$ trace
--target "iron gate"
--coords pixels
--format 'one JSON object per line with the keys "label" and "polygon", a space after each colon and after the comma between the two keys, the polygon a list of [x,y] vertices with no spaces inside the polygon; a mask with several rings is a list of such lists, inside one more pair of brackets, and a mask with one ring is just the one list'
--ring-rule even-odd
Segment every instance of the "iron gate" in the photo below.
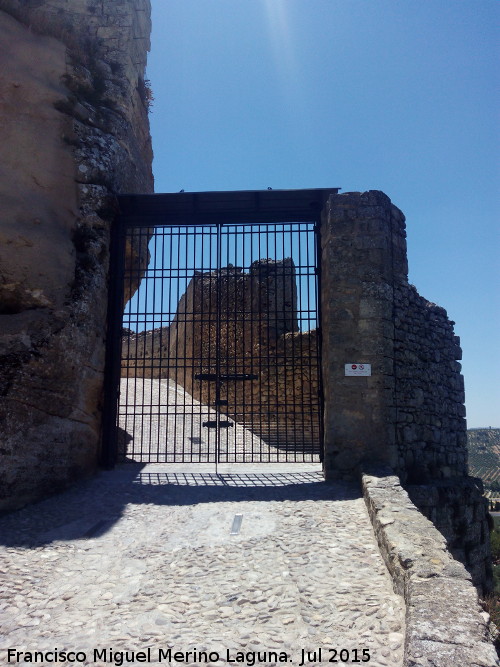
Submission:
{"label": "iron gate", "polygon": [[153,227],[121,225],[118,242],[121,290],[129,300],[121,321],[121,358],[119,362],[120,388],[114,411],[114,445],[118,460],[146,462],[260,462],[319,461],[322,457],[322,408],[318,282],[318,219],[287,222],[213,222],[157,225]]}

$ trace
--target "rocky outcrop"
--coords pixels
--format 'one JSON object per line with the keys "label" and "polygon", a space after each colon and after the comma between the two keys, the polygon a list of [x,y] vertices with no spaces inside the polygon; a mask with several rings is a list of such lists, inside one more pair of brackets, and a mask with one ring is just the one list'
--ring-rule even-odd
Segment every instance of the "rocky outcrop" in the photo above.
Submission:
{"label": "rocky outcrop", "polygon": [[[143,78],[150,33],[149,0],[111,0],[103,4],[87,0],[0,0],[1,68],[0,128],[2,144],[0,286],[0,422],[2,463],[0,508],[14,507],[63,487],[97,465],[100,432],[106,322],[110,224],[116,213],[115,193],[153,191],[151,165],[152,157],[147,114],[150,94]],[[140,246],[127,248],[127,261],[144,268],[148,262],[147,239]]]}

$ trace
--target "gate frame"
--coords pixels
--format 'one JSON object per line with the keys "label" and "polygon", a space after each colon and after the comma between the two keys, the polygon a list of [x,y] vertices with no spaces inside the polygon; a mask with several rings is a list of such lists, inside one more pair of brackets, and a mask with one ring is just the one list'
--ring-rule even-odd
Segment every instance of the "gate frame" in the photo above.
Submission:
{"label": "gate frame", "polygon": [[[202,226],[209,223],[234,224],[253,222],[257,224],[289,222],[314,222],[318,233],[317,254],[317,267],[321,268],[321,222],[324,217],[325,207],[331,195],[337,195],[340,188],[321,188],[323,189],[205,192],[140,195],[134,194],[118,195],[119,213],[111,226],[109,280],[108,285],[108,308],[101,450],[101,466],[111,470],[116,464],[118,456],[117,447],[116,426],[121,366],[121,330],[123,318],[124,280],[125,270],[125,240],[126,230],[131,227],[153,228],[160,226]],[[321,461],[324,455],[324,407],[322,378],[321,285],[321,270],[318,274],[318,304],[319,381],[321,412]]]}

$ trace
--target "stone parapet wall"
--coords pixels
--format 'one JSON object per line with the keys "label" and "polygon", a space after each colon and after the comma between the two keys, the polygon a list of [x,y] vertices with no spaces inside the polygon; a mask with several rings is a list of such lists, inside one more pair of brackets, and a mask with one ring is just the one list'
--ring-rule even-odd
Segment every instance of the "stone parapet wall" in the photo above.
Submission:
{"label": "stone parapet wall", "polygon": [[[150,0],[111,0],[99,3],[83,0],[0,0],[0,27],[3,43],[0,118],[3,172],[0,187],[2,219],[2,242],[0,252],[0,419],[2,462],[0,508],[12,508],[57,490],[98,466],[105,350],[110,227],[117,210],[115,194],[127,192],[153,192],[148,114],[149,93],[144,78],[150,28]],[[142,270],[148,264],[147,237],[141,244],[127,248],[127,263]]]}
{"label": "stone parapet wall", "polygon": [[490,540],[490,526],[488,516],[488,501],[483,496],[483,485],[479,479],[465,477],[437,481],[421,485],[406,485],[409,496],[422,513],[436,526],[447,542],[448,548],[454,557],[464,563],[471,575],[476,586],[486,592],[493,589]]}
{"label": "stone parapet wall", "polygon": [[388,471],[375,470],[363,475],[363,494],[380,549],[393,580],[395,590],[404,596],[407,610],[404,666],[408,667],[469,665],[479,667],[493,667],[500,664],[493,644],[488,614],[482,610],[470,576],[462,564],[453,558],[442,535],[418,510],[401,486],[399,479]]}

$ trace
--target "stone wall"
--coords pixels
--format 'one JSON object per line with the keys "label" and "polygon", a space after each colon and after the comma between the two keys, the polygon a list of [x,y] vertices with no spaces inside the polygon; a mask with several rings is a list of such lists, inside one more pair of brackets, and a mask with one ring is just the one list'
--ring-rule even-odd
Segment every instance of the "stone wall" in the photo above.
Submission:
{"label": "stone wall", "polygon": [[[325,473],[328,478],[359,478],[361,461],[374,460],[397,467],[398,461],[393,405],[395,388],[393,343],[394,337],[393,303],[394,281],[405,281],[407,271],[404,217],[385,194],[377,191],[332,195],[323,213],[322,228],[322,280],[321,285],[323,352],[322,360],[325,402]],[[345,377],[344,365],[353,363],[371,364],[373,374],[369,377]]]}
{"label": "stone wall", "polygon": [[[115,193],[153,191],[151,147],[147,111],[150,95],[144,77],[150,30],[150,0],[0,0],[1,72],[0,140],[2,144],[0,286],[0,422],[2,463],[0,508],[14,507],[61,488],[96,467],[99,453],[106,318],[110,222],[116,214]],[[141,246],[127,248],[127,263],[144,268],[148,262],[147,239]]]}
{"label": "stone wall", "polygon": [[472,584],[470,575],[460,563],[452,557],[445,539],[417,509],[401,486],[399,478],[379,469],[363,475],[363,493],[380,549],[393,580],[395,590],[404,596],[406,604],[406,631],[404,665],[408,667],[427,665],[446,667],[453,665],[492,667],[500,664],[493,643],[489,616],[480,606],[477,593]]}
{"label": "stone wall", "polygon": [[394,351],[394,371],[396,386],[395,403],[398,449],[401,469],[405,476],[405,482],[409,483],[467,475],[467,439],[464,402],[465,398],[461,365],[456,361],[462,358],[459,338],[454,335],[453,324],[448,318],[445,310],[421,297],[412,285],[397,284],[394,295],[395,332]]}
{"label": "stone wall", "polygon": [[483,489],[481,480],[470,477],[463,477],[428,482],[420,485],[405,485],[410,497],[420,510],[439,530],[446,539],[448,547],[453,556],[465,564],[479,590],[487,592],[493,587],[492,574],[490,536],[490,526],[488,516],[488,500],[482,495]]}
{"label": "stone wall", "polygon": [[[229,266],[217,271],[197,274],[191,279],[170,326],[137,334],[129,331],[122,340],[122,377],[140,377],[171,378],[202,403],[213,406],[219,400],[228,402],[219,406],[221,412],[242,423],[269,444],[306,445],[319,449],[318,343],[316,330],[305,332],[298,331],[296,274],[293,262],[290,258],[278,261],[263,259],[254,261],[246,274],[241,268]],[[252,380],[223,382],[218,396],[215,381],[195,379],[196,374],[215,374],[217,353],[221,375],[247,374],[258,377]]]}
{"label": "stone wall", "polygon": [[483,496],[483,486],[480,480],[468,476],[464,382],[459,361],[462,357],[459,338],[454,335],[453,323],[448,318],[445,310],[421,297],[412,285],[398,284],[394,292],[394,317],[395,329],[394,356],[396,437],[399,455],[398,470],[412,500],[443,534],[453,555],[466,565],[478,587],[489,591],[492,585],[492,576],[487,501]]}
{"label": "stone wall", "polygon": [[[404,216],[382,192],[333,194],[324,215],[322,239],[323,370],[325,391],[325,474],[331,478],[355,478],[367,465],[385,463],[398,475],[415,503],[443,534],[452,553],[466,565],[478,587],[487,590],[491,587],[491,573],[487,505],[480,481],[467,476],[467,460],[464,385],[460,364],[461,348],[445,310],[427,301],[408,283]],[[344,377],[344,363],[372,364],[372,377]]]}

